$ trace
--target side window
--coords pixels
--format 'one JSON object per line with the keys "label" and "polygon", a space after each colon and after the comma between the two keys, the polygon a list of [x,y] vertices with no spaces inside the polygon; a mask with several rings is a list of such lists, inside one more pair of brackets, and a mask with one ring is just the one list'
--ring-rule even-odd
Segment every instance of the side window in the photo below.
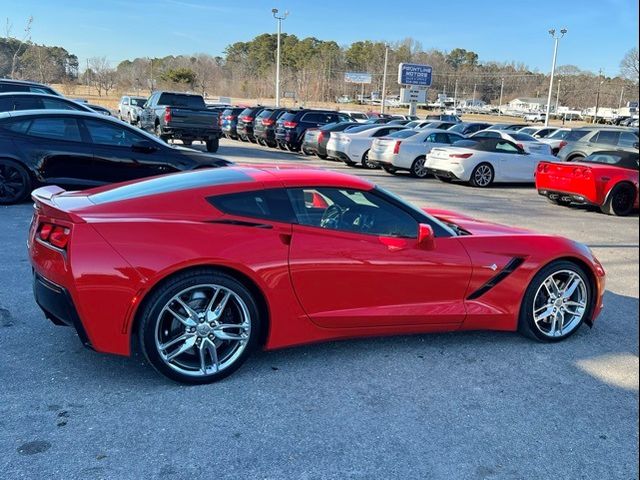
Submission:
{"label": "side window", "polygon": [[366,191],[332,188],[301,188],[288,190],[298,224],[332,230],[336,230],[361,234],[380,236],[416,238],[418,229],[417,222],[410,214],[370,192]]}
{"label": "side window", "polygon": [[618,146],[625,147],[633,147],[637,142],[638,144],[638,137],[632,133],[630,132],[621,132],[620,135],[618,142]]}
{"label": "side window", "polygon": [[475,135],[475,138],[502,138],[500,134],[496,132],[484,131],[477,133],[477,135]]}
{"label": "side window", "polygon": [[324,116],[321,114],[309,112],[309,113],[304,114],[301,120],[303,122],[316,123],[320,123],[324,120]]}
{"label": "side window", "polygon": [[81,141],[81,136],[78,124],[75,118],[66,118],[44,117],[42,118],[36,118],[32,120],[30,125],[24,133],[30,136],[59,140],[70,141]]}
{"label": "side window", "polygon": [[392,130],[391,128],[383,128],[379,130],[371,135],[372,137],[376,137],[376,138],[385,136],[389,134]]}
{"label": "side window", "polygon": [[505,141],[501,141],[503,142],[497,142],[495,148],[496,151],[507,153],[518,153],[519,151],[517,147],[509,142]]}
{"label": "side window", "polygon": [[129,130],[105,121],[85,119],[84,122],[94,144],[126,147],[130,147],[136,143],[144,140],[144,138]]}
{"label": "side window", "polygon": [[2,123],[1,126],[6,129],[10,131],[22,134],[26,134],[33,120],[20,120],[18,121],[11,121]]}
{"label": "side window", "polygon": [[42,98],[35,98],[27,96],[17,96],[14,101],[13,110],[21,110],[40,109],[44,108]]}
{"label": "side window", "polygon": [[34,86],[30,86],[32,87],[29,87],[29,91],[32,93],[51,94],[52,92],[48,89]]}
{"label": "side window", "polygon": [[124,97],[122,101],[122,104],[125,105],[129,105],[129,99],[128,97]]}
{"label": "side window", "polygon": [[227,214],[253,218],[264,219],[288,223],[293,223],[295,220],[289,199],[285,191],[281,189],[267,189],[221,195],[208,198],[208,201],[217,209]]}
{"label": "side window", "polygon": [[73,110],[82,110],[79,106],[77,107],[69,102],[67,102],[60,100],[47,98],[43,98],[42,101],[43,107],[46,109],[50,109]]}
{"label": "side window", "polygon": [[461,136],[450,133],[449,133],[445,135],[449,136],[448,137],[448,142],[445,142],[451,144],[457,141],[465,139]]}
{"label": "side window", "polygon": [[620,136],[620,132],[610,131],[599,131],[597,135],[590,141],[597,143],[608,145],[616,145]]}

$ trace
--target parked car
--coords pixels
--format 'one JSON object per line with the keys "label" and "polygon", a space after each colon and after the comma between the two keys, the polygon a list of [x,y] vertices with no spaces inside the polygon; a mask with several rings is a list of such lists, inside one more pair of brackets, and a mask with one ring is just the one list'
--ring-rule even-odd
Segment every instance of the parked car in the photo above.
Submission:
{"label": "parked car", "polygon": [[83,104],[89,108],[96,113],[97,113],[108,116],[113,116],[112,111],[107,108],[99,105],[87,103]]}
{"label": "parked car", "polygon": [[539,141],[533,137],[529,135],[515,131],[507,130],[489,130],[491,129],[478,132],[469,136],[468,139],[492,138],[509,140],[528,153],[535,153],[548,155],[552,155],[551,147],[548,145]]}
{"label": "parked car", "polygon": [[255,136],[257,142],[263,145],[268,146],[273,148],[277,146],[275,136],[276,124],[277,120],[291,110],[286,108],[265,108],[257,115],[253,124],[254,138]]}
{"label": "parked car", "polygon": [[442,130],[446,130],[460,122],[440,121],[432,121],[426,120],[430,123],[428,123],[422,127],[421,128],[437,129]]}
{"label": "parked car", "polygon": [[559,129],[556,127],[543,127],[527,126],[529,127],[524,127],[517,130],[520,133],[528,134],[537,139],[541,140],[556,132]]}
{"label": "parked car", "polygon": [[26,92],[47,94],[57,96],[62,96],[61,94],[51,87],[40,83],[22,80],[4,79],[0,79],[0,93],[17,92]]}
{"label": "parked car", "polygon": [[207,151],[216,152],[218,148],[221,131],[218,121],[218,114],[214,111],[208,109],[201,95],[162,91],[156,91],[149,97],[142,111],[140,119],[140,126],[145,129],[156,134],[161,140],[180,139],[184,145],[190,145],[194,141],[200,140],[205,142]]}
{"label": "parked car", "polygon": [[[404,126],[414,121],[410,120],[404,119],[391,119],[390,121],[385,124],[390,125],[399,125]],[[407,128],[411,128],[413,127],[409,127]]]}
{"label": "parked car", "polygon": [[[173,380],[193,384],[211,383],[231,375],[256,349],[273,349],[356,336],[474,330],[518,331],[537,341],[555,343],[573,335],[584,322],[591,327],[603,308],[605,269],[586,246],[565,238],[499,225],[453,212],[418,208],[362,178],[316,169],[233,167],[170,175],[79,193],[48,186],[32,193],[36,208],[27,239],[35,301],[54,325],[72,325],[84,345],[104,354],[132,355],[132,342],[137,341],[145,358],[161,374]],[[544,285],[567,300],[559,303]],[[39,349],[53,349],[49,340]],[[65,349],[70,364],[74,355]]]}
{"label": "parked car", "polygon": [[89,187],[177,171],[229,165],[228,161],[215,158],[205,153],[181,147],[170,146],[151,135],[114,118],[88,112],[65,110],[26,110],[0,113],[0,200],[0,204],[15,203],[24,200],[36,185],[59,184],[75,188]]}
{"label": "parked car", "polygon": [[408,171],[413,177],[424,178],[429,175],[425,167],[426,156],[432,148],[450,145],[455,142],[465,138],[461,135],[443,130],[427,129],[418,130],[404,129],[383,137],[374,139],[369,154],[369,162],[380,166],[389,173],[395,173],[399,170]]}
{"label": "parked car", "polygon": [[546,117],[546,113],[537,112],[535,113],[531,113],[524,115],[523,119],[527,122],[539,123],[545,122]]}
{"label": "parked car", "polygon": [[484,122],[461,122],[454,125],[447,130],[459,134],[466,136],[470,135],[481,130],[484,130],[490,127],[492,124]]}
{"label": "parked car", "polygon": [[454,143],[451,147],[433,148],[427,156],[426,166],[428,171],[442,181],[458,180],[469,183],[473,186],[485,188],[497,183],[503,182],[534,183],[534,177],[538,163],[543,160],[553,160],[552,155],[531,154],[509,140],[488,138],[481,139],[467,139]]}
{"label": "parked car", "polygon": [[258,115],[267,107],[261,106],[256,106],[254,107],[248,107],[238,114],[236,129],[237,134],[240,140],[247,142],[257,143],[254,134],[254,123]]}
{"label": "parked car", "polygon": [[358,123],[362,123],[366,122],[369,118],[369,116],[365,113],[361,111],[345,110],[341,110],[338,112],[349,116],[353,121]]}
{"label": "parked car", "polygon": [[523,123],[502,123],[498,124],[494,124],[487,128],[488,130],[509,131],[517,131],[525,127],[529,127],[529,124]]}
{"label": "parked car", "polygon": [[361,125],[340,133],[335,132],[330,134],[329,140],[327,144],[327,154],[329,158],[342,161],[349,166],[354,166],[358,164],[366,168],[372,169],[379,168],[377,164],[369,162],[369,151],[375,138],[385,137],[399,130],[404,130],[405,127],[398,125],[381,125],[377,126],[365,125]]}
{"label": "parked car", "polygon": [[363,123],[369,125],[375,124],[373,125],[379,125],[386,124],[394,120],[393,118],[386,116],[381,116],[379,117],[369,118],[368,120]]}
{"label": "parked car", "polygon": [[567,163],[551,162],[540,162],[537,168],[536,185],[539,194],[545,196],[551,203],[565,205],[576,204],[598,206],[604,213],[621,216],[630,214],[634,209],[638,209],[639,157],[638,153],[615,150],[595,152],[578,162]]}
{"label": "parked car", "polygon": [[360,123],[354,122],[339,122],[329,124],[316,128],[307,129],[301,149],[307,154],[316,155],[322,159],[327,159],[327,151],[326,147],[332,132],[338,133],[361,125]]}
{"label": "parked car", "polygon": [[236,131],[238,115],[247,107],[229,107],[223,111],[219,120],[219,124],[222,132],[227,138],[236,139],[238,138],[237,129]]}
{"label": "parked car", "polygon": [[566,140],[572,130],[573,129],[567,128],[560,128],[548,136],[539,140],[542,142],[547,144],[551,147],[553,155],[557,155],[558,151],[567,143]]}
{"label": "parked car", "polygon": [[87,106],[61,96],[57,96],[39,93],[21,92],[11,92],[9,93],[0,93],[0,112],[10,111],[31,110],[42,110],[49,109],[82,111],[93,112],[93,110]]}
{"label": "parked car", "polygon": [[300,110],[291,111],[282,116],[276,124],[276,141],[280,144],[282,148],[286,148],[292,151],[296,151],[300,150],[304,138],[304,134],[308,128],[314,128],[331,123],[343,121],[349,121],[350,117],[335,111],[325,110],[299,109]]}
{"label": "parked car", "polygon": [[147,100],[145,97],[135,96],[130,96],[122,96],[118,105],[118,118],[131,124],[136,125],[139,123],[142,110]]}
{"label": "parked car", "polygon": [[426,120],[437,121],[457,123],[461,123],[461,119],[458,115],[448,114],[437,114],[433,115],[427,115],[425,118]]}
{"label": "parked car", "polygon": [[414,120],[405,124],[406,128],[419,129],[423,128],[434,122],[432,122],[428,120]]}
{"label": "parked car", "polygon": [[560,149],[557,156],[560,161],[580,161],[591,154],[599,151],[617,149],[634,153],[638,153],[638,146],[639,138],[637,133],[632,130],[624,128],[608,127],[583,127],[583,128],[572,130],[565,140],[566,143]]}

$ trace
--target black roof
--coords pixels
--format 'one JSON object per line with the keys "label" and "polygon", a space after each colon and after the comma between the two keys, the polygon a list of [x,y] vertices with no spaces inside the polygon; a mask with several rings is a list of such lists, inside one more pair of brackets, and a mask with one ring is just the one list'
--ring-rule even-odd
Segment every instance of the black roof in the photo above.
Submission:
{"label": "black roof", "polygon": [[611,151],[596,151],[581,161],[587,163],[594,163],[615,166],[628,169],[637,170],[639,169],[639,161],[640,155],[636,152],[622,151],[615,150]]}
{"label": "black roof", "polygon": [[10,84],[23,85],[34,86],[50,88],[49,86],[44,84],[32,81],[12,79],[0,78],[0,83]]}

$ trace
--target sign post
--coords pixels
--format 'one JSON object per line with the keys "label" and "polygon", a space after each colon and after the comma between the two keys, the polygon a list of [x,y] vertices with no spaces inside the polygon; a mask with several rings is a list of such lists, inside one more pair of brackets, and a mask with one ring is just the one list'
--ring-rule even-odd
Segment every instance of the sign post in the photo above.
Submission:
{"label": "sign post", "polygon": [[365,84],[372,84],[372,76],[370,73],[362,72],[345,72],[344,79],[345,83],[352,83],[361,85],[361,100],[364,104],[364,92]]}
{"label": "sign post", "polygon": [[432,83],[432,67],[428,65],[400,63],[398,70],[398,84],[406,87],[401,89],[401,98],[407,100],[400,100],[409,104],[409,110],[408,115],[415,116],[416,114],[417,103],[426,103],[426,95],[428,88]]}

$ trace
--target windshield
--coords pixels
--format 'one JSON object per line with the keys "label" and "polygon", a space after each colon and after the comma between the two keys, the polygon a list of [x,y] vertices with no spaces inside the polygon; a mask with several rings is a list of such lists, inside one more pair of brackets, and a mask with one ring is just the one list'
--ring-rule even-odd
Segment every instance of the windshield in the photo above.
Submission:
{"label": "windshield", "polygon": [[144,98],[131,98],[130,103],[131,105],[136,106],[142,106],[146,103],[146,99]]}
{"label": "windshield", "polygon": [[399,138],[403,139],[408,138],[418,133],[418,131],[409,129],[405,130],[401,130],[388,135],[389,138]]}
{"label": "windshield", "polygon": [[373,124],[365,124],[367,125],[363,125],[356,127],[350,128],[348,129],[349,133],[357,133],[362,132],[368,130],[372,128],[379,127],[379,125]]}
{"label": "windshield", "polygon": [[518,141],[537,142],[537,140],[532,136],[525,133],[511,133],[509,134],[514,140]]}
{"label": "windshield", "polygon": [[467,128],[468,124],[460,123],[449,128],[448,130],[459,133],[464,133],[465,129]]}
{"label": "windshield", "polygon": [[158,101],[158,105],[163,105],[188,108],[201,109],[207,109],[202,96],[174,93],[162,93]]}

